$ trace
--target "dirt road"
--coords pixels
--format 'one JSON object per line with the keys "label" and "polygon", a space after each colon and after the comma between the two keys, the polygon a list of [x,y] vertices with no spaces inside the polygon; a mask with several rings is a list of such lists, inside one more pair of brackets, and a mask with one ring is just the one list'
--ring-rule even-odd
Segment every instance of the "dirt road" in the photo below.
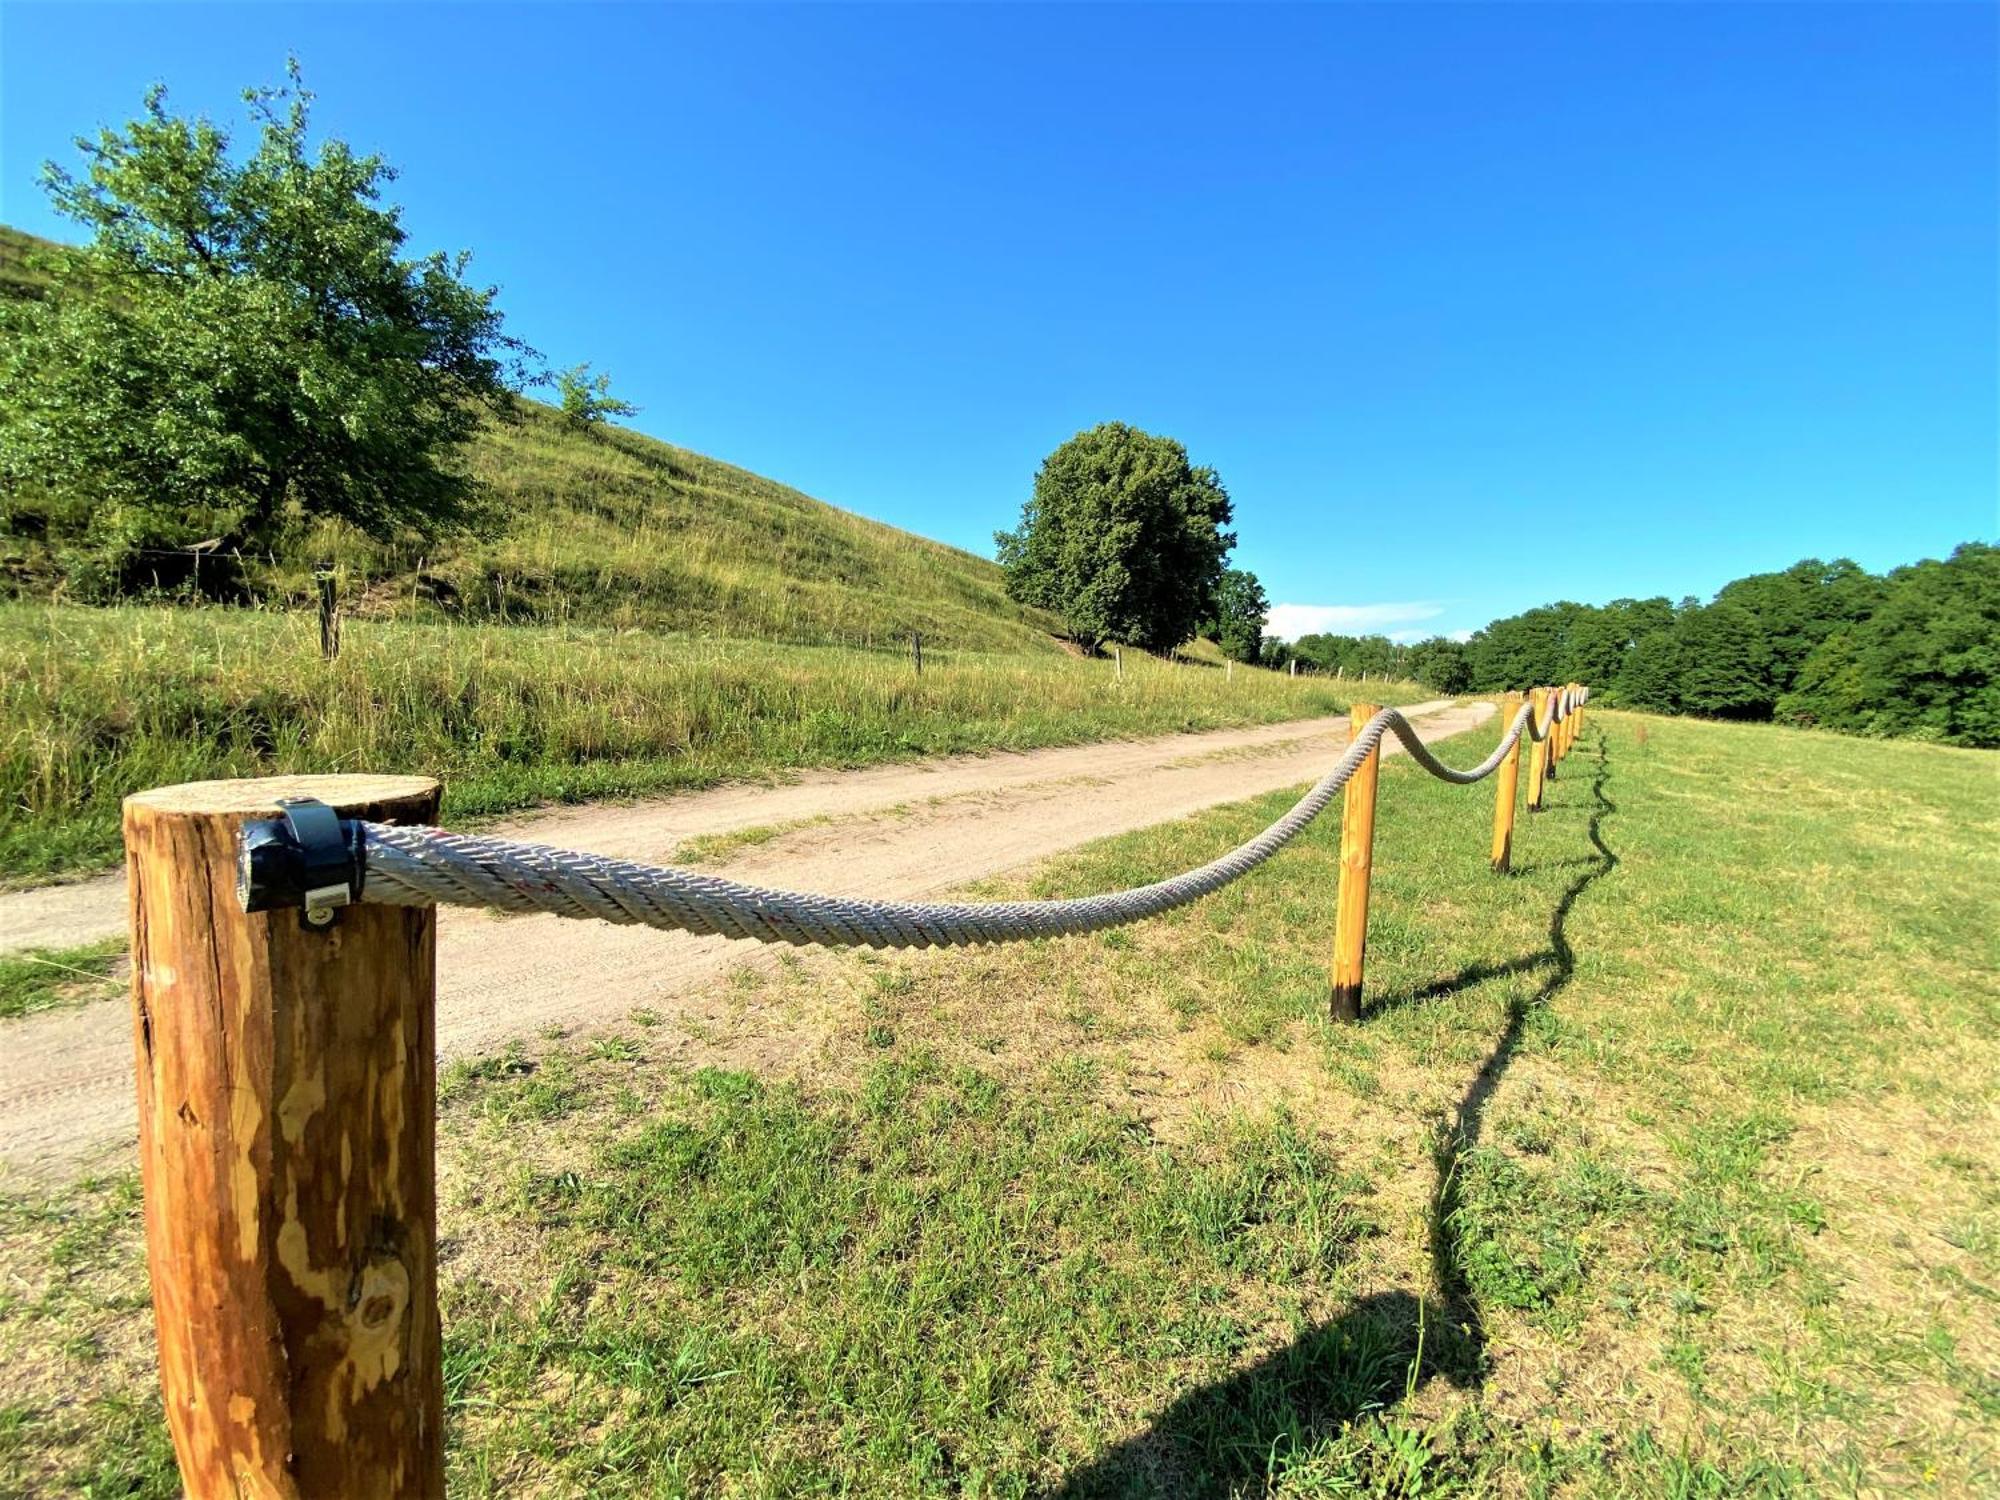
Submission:
{"label": "dirt road", "polygon": [[[500,827],[497,832],[639,860],[669,862],[708,852],[704,867],[757,883],[832,893],[906,899],[931,897],[1095,839],[1317,778],[1346,739],[1346,720],[1331,718],[1212,733],[807,775],[787,784],[733,786],[652,803],[553,810]],[[438,1042],[443,1059],[494,1051],[512,1038],[613,1022],[643,1006],[670,1018],[737,965],[767,960],[753,944],[538,916],[505,918],[453,909],[440,916]],[[122,1153],[135,1137],[131,1042],[122,1001],[0,1022],[0,1169],[43,1175]],[[122,876],[0,897],[0,949],[68,945],[119,934],[125,922]],[[1492,705],[1439,702],[1408,708],[1428,741],[1474,726],[1493,715]]]}

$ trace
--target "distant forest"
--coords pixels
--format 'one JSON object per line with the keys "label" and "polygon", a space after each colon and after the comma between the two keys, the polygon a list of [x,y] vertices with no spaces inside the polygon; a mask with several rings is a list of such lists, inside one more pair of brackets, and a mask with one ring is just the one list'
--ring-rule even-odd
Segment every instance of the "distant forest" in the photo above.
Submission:
{"label": "distant forest", "polygon": [[1590,684],[1602,703],[1651,711],[1830,728],[1865,734],[1917,737],[1957,745],[2000,746],[2000,547],[1967,542],[1942,561],[1929,559],[1876,576],[1850,561],[1805,560],[1781,572],[1752,575],[1727,584],[1712,600],[1620,599],[1599,607],[1561,601],[1494,622],[1464,643],[1443,639],[1398,646],[1381,637],[1307,635],[1288,646],[1269,642],[1264,660],[1276,666],[1295,656],[1305,668],[1348,675],[1394,673],[1415,677],[1442,692],[1499,691],[1574,680]]}

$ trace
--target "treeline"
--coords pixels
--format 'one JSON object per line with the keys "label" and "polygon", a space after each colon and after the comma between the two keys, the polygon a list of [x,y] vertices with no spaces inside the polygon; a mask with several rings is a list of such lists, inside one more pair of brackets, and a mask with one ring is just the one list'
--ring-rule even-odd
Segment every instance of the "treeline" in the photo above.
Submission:
{"label": "treeline", "polygon": [[1969,746],[2000,746],[2000,547],[1967,542],[1945,560],[1926,560],[1876,576],[1850,561],[1805,560],[1781,572],[1752,575],[1727,584],[1712,600],[1620,599],[1599,607],[1562,601],[1494,622],[1463,644],[1442,638],[1400,647],[1381,637],[1310,636],[1267,648],[1267,659],[1281,665],[1288,652],[1317,670],[1411,675],[1442,692],[1502,691],[1573,680],[1590,684],[1604,703],[1652,711],[1831,728],[1866,734],[1910,736]]}

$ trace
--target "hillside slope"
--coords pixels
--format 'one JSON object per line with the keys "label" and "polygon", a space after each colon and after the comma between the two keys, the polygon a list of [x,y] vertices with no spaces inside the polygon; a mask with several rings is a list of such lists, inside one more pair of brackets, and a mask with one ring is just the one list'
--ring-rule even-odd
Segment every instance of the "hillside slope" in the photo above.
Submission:
{"label": "hillside slope", "polygon": [[[428,553],[379,545],[329,527],[303,537],[291,554],[250,570],[257,589],[286,599],[306,596],[310,560],[333,555],[347,574],[346,590],[366,614],[445,614],[462,619],[599,624],[810,643],[882,641],[916,631],[942,647],[1053,651],[1054,618],[1009,601],[994,562],[841,510],[749,472],[627,430],[580,431],[543,403],[521,400],[514,420],[492,422],[469,456],[470,467],[491,484],[505,519],[498,533]],[[19,595],[48,595],[62,586],[55,553],[31,534],[10,534],[0,521],[0,585]],[[42,285],[27,256],[46,241],[0,226],[0,290],[34,296]],[[178,576],[167,558],[163,583]]]}

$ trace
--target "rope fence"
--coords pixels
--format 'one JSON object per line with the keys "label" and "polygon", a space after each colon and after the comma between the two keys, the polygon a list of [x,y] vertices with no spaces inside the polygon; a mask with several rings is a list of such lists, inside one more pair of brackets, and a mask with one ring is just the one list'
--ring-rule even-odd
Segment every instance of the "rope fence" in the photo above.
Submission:
{"label": "rope fence", "polygon": [[[1495,778],[1491,868],[1509,871],[1517,803],[1535,810],[1578,734],[1589,690],[1572,684],[1508,698],[1501,742],[1478,764],[1461,770],[1439,759],[1400,710],[1354,704],[1350,743],[1318,783],[1261,833],[1208,863],[1147,885],[1075,899],[986,902],[894,902],[768,889],[689,871],[437,828],[440,787],[429,777],[332,776],[196,783],[139,794],[125,802],[142,1177],[165,1409],[187,1495],[198,1500],[266,1493],[301,1500],[440,1500],[444,1493],[443,1364],[436,1282],[436,907],[443,905],[555,915],[793,945],[906,949],[1027,941],[1115,928],[1188,905],[1257,870],[1342,797],[1342,825],[1329,1010],[1336,1020],[1360,1020],[1379,761],[1391,735],[1430,776],[1460,786]],[[1529,748],[1525,798],[1519,788],[1523,745]]]}
{"label": "rope fence", "polygon": [[[763,888],[673,867],[654,866],[524,842],[364,821],[342,831],[343,845],[360,853],[348,899],[402,906],[454,905],[519,913],[535,912],[774,943],[888,949],[981,945],[1081,934],[1130,924],[1189,904],[1253,872],[1313,822],[1392,733],[1418,764],[1437,779],[1468,786],[1493,774],[1527,736],[1538,746],[1568,723],[1583,697],[1580,689],[1552,694],[1547,709],[1523,702],[1497,748],[1479,765],[1460,771],[1439,760],[1400,710],[1384,707],[1361,722],[1338,762],[1293,807],[1259,834],[1210,863],[1146,886],[1079,899],[981,903],[885,902]],[[270,867],[297,857],[298,842],[281,823],[245,826],[243,902],[248,911],[271,909],[297,884]]]}

